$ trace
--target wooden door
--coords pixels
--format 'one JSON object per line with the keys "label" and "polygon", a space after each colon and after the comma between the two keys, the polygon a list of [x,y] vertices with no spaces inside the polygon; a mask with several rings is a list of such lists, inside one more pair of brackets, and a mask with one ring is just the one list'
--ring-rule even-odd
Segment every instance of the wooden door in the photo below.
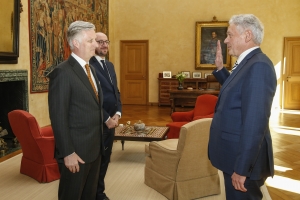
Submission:
{"label": "wooden door", "polygon": [[300,110],[300,55],[300,37],[285,37],[284,40],[283,71],[282,78],[283,82],[282,86],[283,90],[282,95],[283,93],[283,108],[285,109],[289,109]]}
{"label": "wooden door", "polygon": [[122,103],[124,104],[143,105],[147,105],[148,99],[148,41],[141,40],[136,40],[134,41],[121,41],[120,56],[120,68],[121,76],[120,86]]}

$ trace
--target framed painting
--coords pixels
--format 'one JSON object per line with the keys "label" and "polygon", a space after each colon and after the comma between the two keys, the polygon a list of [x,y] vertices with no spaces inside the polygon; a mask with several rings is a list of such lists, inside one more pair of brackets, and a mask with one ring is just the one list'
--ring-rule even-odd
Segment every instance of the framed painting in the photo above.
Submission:
{"label": "framed painting", "polygon": [[223,58],[224,66],[229,69],[230,65],[230,57],[227,50],[227,46],[224,42],[227,36],[228,21],[217,21],[214,17],[214,20],[210,22],[196,22],[196,43],[195,48],[196,62],[195,69],[214,69],[215,67],[216,49],[217,45],[217,41],[220,40],[221,44]]}
{"label": "framed painting", "polygon": [[22,10],[21,4],[20,0],[12,0],[6,1],[2,0],[4,1],[0,1],[0,28],[1,32],[0,43],[0,64],[16,64],[18,63],[19,51],[19,35],[20,17],[20,13]]}
{"label": "framed painting", "polygon": [[31,72],[30,87],[31,93],[40,92],[48,92],[48,80],[47,75],[60,63],[67,59],[71,53],[67,40],[67,30],[70,24],[75,21],[78,20],[88,21],[92,23],[96,26],[96,31],[100,31],[108,35],[108,4],[109,0],[87,0],[83,1],[75,0],[56,1],[50,0],[29,0],[29,22],[30,26],[29,28],[30,42]]}
{"label": "framed painting", "polygon": [[204,73],[204,78],[208,78],[206,77],[213,74],[210,73]]}
{"label": "framed painting", "polygon": [[201,72],[193,72],[193,78],[201,78]]}
{"label": "framed painting", "polygon": [[172,78],[171,75],[171,71],[163,71],[163,78]]}
{"label": "framed painting", "polygon": [[185,76],[185,78],[190,78],[190,72],[188,71],[182,71],[182,72]]}

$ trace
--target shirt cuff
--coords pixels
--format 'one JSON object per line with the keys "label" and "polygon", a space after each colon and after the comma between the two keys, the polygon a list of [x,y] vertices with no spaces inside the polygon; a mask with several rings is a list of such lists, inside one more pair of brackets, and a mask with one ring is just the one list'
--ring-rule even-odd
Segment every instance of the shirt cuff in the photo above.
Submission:
{"label": "shirt cuff", "polygon": [[111,118],[109,116],[108,118],[105,122],[105,123],[109,121],[108,120]]}
{"label": "shirt cuff", "polygon": [[119,119],[121,119],[121,112],[117,111],[116,114],[119,115]]}

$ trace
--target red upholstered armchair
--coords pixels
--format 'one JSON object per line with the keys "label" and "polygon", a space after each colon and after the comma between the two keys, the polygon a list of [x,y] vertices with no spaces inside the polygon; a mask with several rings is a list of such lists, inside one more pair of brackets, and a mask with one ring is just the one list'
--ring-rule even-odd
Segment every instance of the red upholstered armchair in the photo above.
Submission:
{"label": "red upholstered armchair", "polygon": [[167,123],[169,124],[165,125],[169,127],[169,131],[167,135],[168,140],[169,139],[174,138],[179,138],[180,129],[181,127],[189,122],[199,119],[206,118],[212,118],[214,114],[214,111],[215,107],[218,97],[213,95],[208,94],[204,94],[197,97],[197,98],[194,109],[190,111],[184,112],[176,112],[172,113],[171,117],[173,122]]}
{"label": "red upholstered armchair", "polygon": [[20,169],[20,173],[27,175],[33,178],[39,182],[50,182],[59,179],[60,175],[58,165],[54,157],[54,149],[55,145],[52,127],[50,126],[43,127],[41,128],[38,124],[35,118],[29,113],[25,111],[21,110],[14,110],[8,113],[9,121],[13,132],[17,138],[21,145],[23,154]]}

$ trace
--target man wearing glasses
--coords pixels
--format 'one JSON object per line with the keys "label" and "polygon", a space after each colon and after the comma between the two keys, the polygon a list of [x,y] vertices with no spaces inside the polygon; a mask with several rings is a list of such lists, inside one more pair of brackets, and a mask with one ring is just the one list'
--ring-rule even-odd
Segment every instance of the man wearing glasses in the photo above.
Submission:
{"label": "man wearing glasses", "polygon": [[103,118],[104,122],[103,129],[103,138],[105,151],[101,159],[101,163],[98,183],[96,200],[109,200],[109,199],[104,192],[105,188],[104,180],[110,160],[111,152],[113,144],[114,139],[115,127],[118,126],[118,121],[121,116],[122,104],[121,106],[120,94],[119,90],[117,86],[117,79],[113,64],[105,59],[105,57],[109,50],[109,42],[107,37],[104,33],[98,32],[96,35],[96,42],[99,44],[95,51],[95,55],[90,60],[90,64],[94,66],[96,70],[96,74],[101,84],[103,95]]}

